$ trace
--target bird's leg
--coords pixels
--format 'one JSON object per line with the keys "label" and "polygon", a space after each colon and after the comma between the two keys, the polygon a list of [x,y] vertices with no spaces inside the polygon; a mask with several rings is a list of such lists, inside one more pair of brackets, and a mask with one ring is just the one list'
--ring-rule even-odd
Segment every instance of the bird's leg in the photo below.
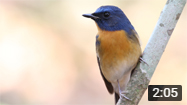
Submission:
{"label": "bird's leg", "polygon": [[128,100],[131,100],[123,94],[122,93],[119,82],[117,79],[119,91],[120,97],[121,100],[122,98],[123,97]]}
{"label": "bird's leg", "polygon": [[143,62],[149,66],[147,62],[141,57],[140,58],[140,62]]}

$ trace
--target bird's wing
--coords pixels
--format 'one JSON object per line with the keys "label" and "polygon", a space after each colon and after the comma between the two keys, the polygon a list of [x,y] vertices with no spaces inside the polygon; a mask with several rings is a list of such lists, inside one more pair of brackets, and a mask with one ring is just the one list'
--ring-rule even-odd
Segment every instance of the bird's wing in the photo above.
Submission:
{"label": "bird's wing", "polygon": [[112,84],[109,82],[107,80],[104,76],[101,70],[100,64],[99,57],[97,57],[97,61],[99,66],[100,72],[104,81],[106,86],[109,93],[112,94],[114,92]]}
{"label": "bird's wing", "polygon": [[141,41],[136,31],[135,30],[131,30],[132,34],[131,36],[133,36],[130,38],[134,38],[134,40],[138,42],[141,47]]}

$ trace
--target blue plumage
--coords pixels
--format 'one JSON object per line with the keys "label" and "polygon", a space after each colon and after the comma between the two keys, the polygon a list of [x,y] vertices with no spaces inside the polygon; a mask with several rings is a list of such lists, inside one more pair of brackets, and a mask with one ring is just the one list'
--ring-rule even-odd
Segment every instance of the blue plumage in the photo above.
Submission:
{"label": "blue plumage", "polygon": [[96,38],[96,46],[99,45],[100,45],[100,41],[98,39],[99,35],[97,35]]}
{"label": "blue plumage", "polygon": [[[134,27],[133,27],[128,19],[121,9],[117,7],[113,6],[102,6],[96,10],[92,15],[99,17],[99,19],[95,19],[95,21],[102,30],[110,31],[125,30],[130,36],[131,34],[131,30],[134,30]],[[107,13],[110,15],[107,17],[105,17],[105,13]]]}

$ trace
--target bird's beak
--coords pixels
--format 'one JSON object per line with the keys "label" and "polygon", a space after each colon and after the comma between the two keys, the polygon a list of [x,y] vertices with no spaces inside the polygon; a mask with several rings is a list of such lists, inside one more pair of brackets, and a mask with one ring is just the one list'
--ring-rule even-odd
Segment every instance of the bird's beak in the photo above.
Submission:
{"label": "bird's beak", "polygon": [[93,19],[99,19],[99,17],[95,16],[92,14],[83,14],[82,16]]}

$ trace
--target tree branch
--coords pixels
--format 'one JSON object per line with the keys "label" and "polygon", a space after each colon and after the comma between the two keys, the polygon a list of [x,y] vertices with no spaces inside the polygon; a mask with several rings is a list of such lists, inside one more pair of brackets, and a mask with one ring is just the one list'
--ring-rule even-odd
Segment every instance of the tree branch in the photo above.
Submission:
{"label": "tree branch", "polygon": [[144,93],[147,88],[152,76],[163,53],[169,40],[174,29],[179,18],[186,3],[186,0],[168,0],[163,10],[162,11],[158,21],[149,41],[143,53],[142,58],[147,62],[140,62],[135,69],[135,70],[125,90],[124,89],[125,96],[132,100],[127,100],[124,98],[119,100],[117,104],[118,105],[137,105],[142,97]]}

